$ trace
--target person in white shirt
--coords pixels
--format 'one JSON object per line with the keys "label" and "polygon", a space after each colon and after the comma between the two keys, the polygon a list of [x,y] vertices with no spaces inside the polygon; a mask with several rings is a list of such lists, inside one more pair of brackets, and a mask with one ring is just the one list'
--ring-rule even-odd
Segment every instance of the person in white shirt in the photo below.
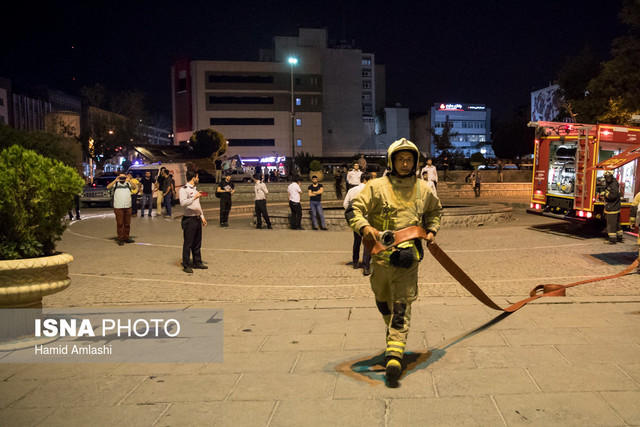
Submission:
{"label": "person in white shirt", "polygon": [[432,183],[435,188],[437,188],[438,179],[438,175],[436,167],[432,165],[432,160],[433,159],[429,158],[427,160],[427,164],[423,167],[420,173],[420,176],[423,177],[425,172],[427,173],[427,178],[426,180]]}
{"label": "person in white shirt", "polygon": [[[200,204],[200,198],[204,195],[196,189],[199,179],[197,172],[189,170],[186,175],[188,183],[179,190],[179,196],[180,204],[184,209],[182,220],[183,237],[184,239],[183,244],[182,259],[183,271],[187,273],[193,273],[193,268],[200,269],[207,269],[208,267],[204,265],[201,256],[202,227],[208,225]],[[191,254],[193,258],[193,263],[190,263]]]}
{"label": "person in white shirt", "polygon": [[120,173],[116,179],[106,186],[108,190],[113,189],[113,204],[117,225],[117,239],[118,245],[122,246],[126,243],[132,243],[135,241],[130,238],[130,226],[132,211],[131,191],[137,191],[137,185],[130,180],[124,173]]}
{"label": "person in white shirt", "polygon": [[[353,200],[362,190],[370,179],[372,179],[372,175],[365,171],[361,176],[361,183],[357,186],[352,188],[348,191],[343,203],[345,210],[349,209]],[[352,255],[352,262],[346,265],[353,265],[353,269],[358,269],[359,263],[360,247],[362,243],[362,238],[359,233],[353,232],[354,237]],[[362,263],[363,271],[363,275],[366,276],[370,275],[370,267],[371,253],[364,246]]]}
{"label": "person in white shirt", "polygon": [[292,218],[291,221],[291,228],[294,230],[305,230],[301,227],[302,213],[302,209],[300,199],[302,191],[300,185],[301,180],[300,176],[297,175],[293,177],[293,181],[288,187],[288,192],[289,204],[291,211]]}
{"label": "person in white shirt", "polygon": [[356,162],[354,162],[353,167],[347,174],[346,180],[347,192],[351,188],[360,185],[360,179],[362,172],[360,169],[360,165]]}
{"label": "person in white shirt", "polygon": [[262,229],[262,218],[264,218],[268,229],[272,229],[271,223],[268,214],[267,210],[266,197],[269,192],[266,185],[262,180],[262,174],[256,174],[253,178],[255,185],[254,184],[255,201],[256,229]]}

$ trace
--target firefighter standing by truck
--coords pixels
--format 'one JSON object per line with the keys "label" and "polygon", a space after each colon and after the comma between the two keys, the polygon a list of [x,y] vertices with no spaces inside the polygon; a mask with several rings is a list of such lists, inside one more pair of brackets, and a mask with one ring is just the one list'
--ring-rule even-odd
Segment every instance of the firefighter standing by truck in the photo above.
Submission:
{"label": "firefighter standing by truck", "polygon": [[[381,232],[387,230],[396,231],[412,226],[422,226],[426,232],[428,241],[433,241],[440,227],[441,205],[439,200],[426,182],[416,177],[419,154],[417,147],[411,142],[403,138],[390,145],[387,155],[388,174],[384,177],[370,181],[354,200],[345,213],[351,228],[369,242],[378,240]],[[396,385],[402,373],[402,361],[407,340],[411,315],[411,304],[417,297],[418,262],[424,257],[422,243],[418,238],[391,247],[373,256],[371,264],[372,270],[370,281],[375,297],[377,306],[387,327],[387,345],[385,354],[387,383],[392,386]]]}
{"label": "firefighter standing by truck", "polygon": [[604,173],[605,181],[605,188],[599,195],[604,199],[605,205],[604,213],[605,215],[608,238],[604,243],[611,244],[615,244],[618,242],[623,242],[623,234],[620,219],[621,200],[620,198],[619,183],[615,180],[611,171],[607,171]]}

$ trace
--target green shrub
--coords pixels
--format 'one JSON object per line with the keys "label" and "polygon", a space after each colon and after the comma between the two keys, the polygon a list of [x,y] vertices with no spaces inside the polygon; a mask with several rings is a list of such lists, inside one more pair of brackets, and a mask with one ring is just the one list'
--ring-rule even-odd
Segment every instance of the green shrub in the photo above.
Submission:
{"label": "green shrub", "polygon": [[311,160],[309,167],[311,171],[321,171],[322,169],[322,164],[321,162],[317,160],[313,160],[312,162]]}
{"label": "green shrub", "polygon": [[482,153],[478,152],[476,152],[471,155],[470,160],[471,162],[475,162],[484,163],[485,161],[485,159]]}
{"label": "green shrub", "polygon": [[58,161],[40,155],[33,151],[15,145],[0,152],[0,219],[0,259],[18,259],[53,255],[55,250],[55,241],[59,240],[67,225],[65,218],[69,207],[73,204],[73,196],[82,192],[83,181],[75,170]]}

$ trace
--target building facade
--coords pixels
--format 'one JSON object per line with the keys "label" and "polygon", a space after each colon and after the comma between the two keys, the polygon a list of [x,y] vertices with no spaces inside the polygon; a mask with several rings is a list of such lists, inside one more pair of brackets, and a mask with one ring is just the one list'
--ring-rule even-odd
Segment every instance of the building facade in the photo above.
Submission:
{"label": "building facade", "polygon": [[[228,153],[246,158],[287,157],[303,151],[316,156],[330,156],[351,155],[375,148],[375,109],[384,102],[384,93],[376,90],[381,81],[377,73],[385,74],[375,63],[375,55],[365,53],[344,42],[329,43],[325,29],[309,29],[301,28],[297,37],[274,37],[274,49],[261,49],[258,62],[222,61],[177,61],[172,68],[172,96],[175,143],[185,143],[196,130],[212,127],[223,134],[228,141]],[[292,65],[288,58],[294,58],[298,61]]]}
{"label": "building facade", "polygon": [[[437,134],[441,135],[446,125],[450,128],[452,150],[461,150],[467,158],[478,151],[486,157],[494,157],[495,155],[491,146],[491,109],[482,104],[440,103],[435,103],[430,110],[427,121],[431,129],[434,129]],[[436,149],[431,132],[428,136],[432,154],[436,156],[441,153]]]}

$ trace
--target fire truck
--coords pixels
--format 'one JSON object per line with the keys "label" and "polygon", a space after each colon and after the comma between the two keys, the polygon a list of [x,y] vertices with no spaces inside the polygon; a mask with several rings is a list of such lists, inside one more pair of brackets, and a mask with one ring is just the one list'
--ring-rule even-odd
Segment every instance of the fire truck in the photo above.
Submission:
{"label": "fire truck", "polygon": [[604,221],[604,202],[598,195],[605,188],[604,174],[605,170],[611,170],[620,185],[621,205],[620,219],[623,226],[629,226],[630,206],[635,194],[640,190],[640,128],[600,124],[596,125],[558,122],[539,122],[529,122],[529,126],[536,129],[531,203],[527,213],[543,215],[578,222]]}

